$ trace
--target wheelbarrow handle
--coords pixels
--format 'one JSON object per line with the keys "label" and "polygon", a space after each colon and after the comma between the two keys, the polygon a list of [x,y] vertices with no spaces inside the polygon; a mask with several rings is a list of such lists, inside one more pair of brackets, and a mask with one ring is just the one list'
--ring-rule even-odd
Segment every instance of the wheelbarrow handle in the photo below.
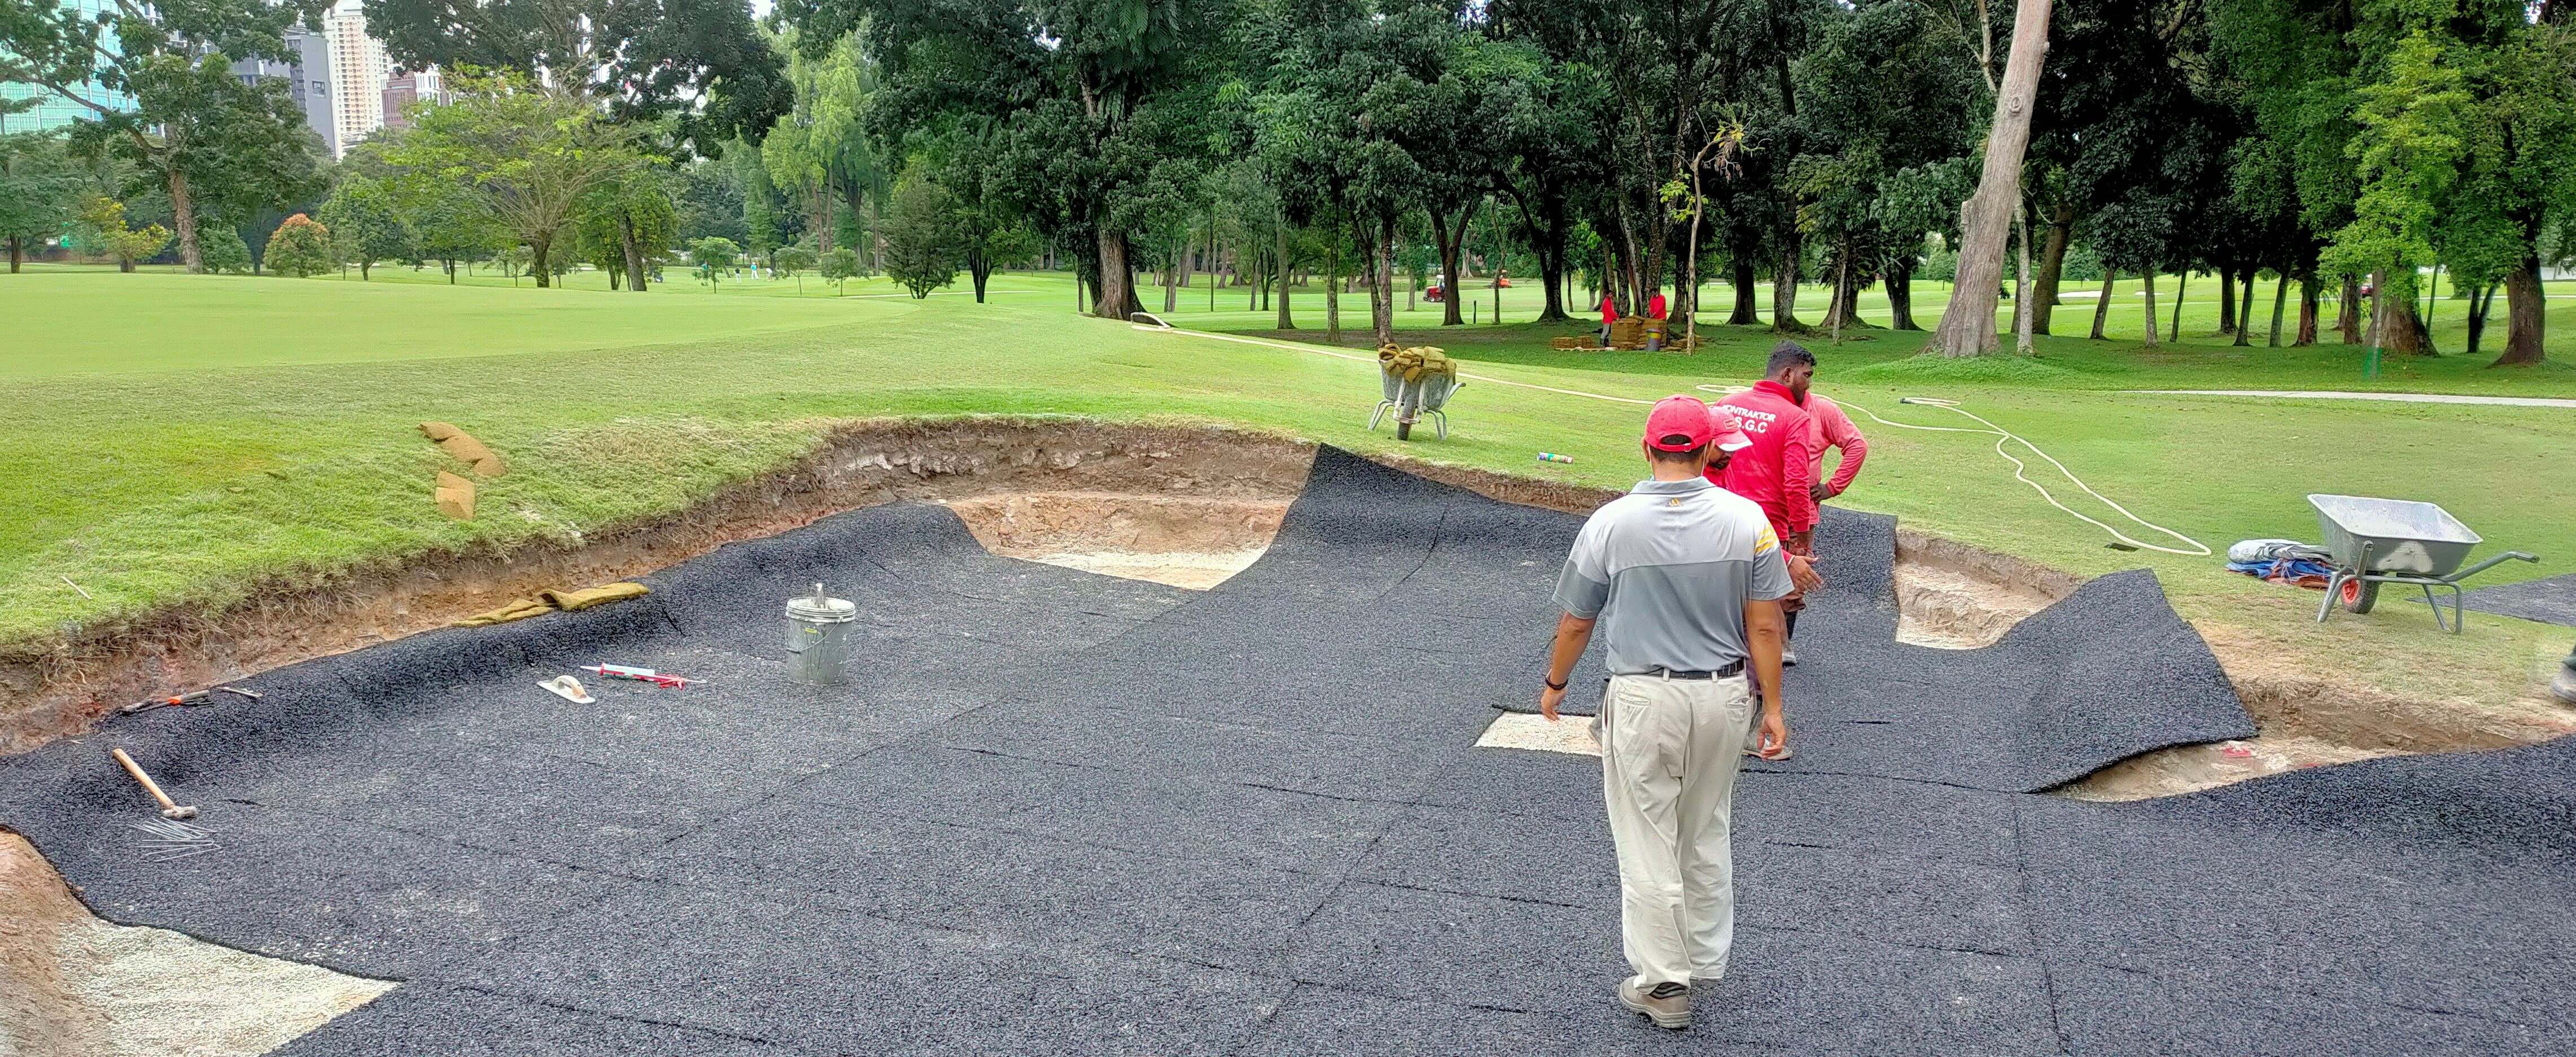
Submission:
{"label": "wheelbarrow handle", "polygon": [[2491,557],[2445,578],[2452,582],[2460,581],[2508,560],[2518,560],[2535,563],[2540,560],[2536,556],[2529,553],[2517,551],[2510,551]]}

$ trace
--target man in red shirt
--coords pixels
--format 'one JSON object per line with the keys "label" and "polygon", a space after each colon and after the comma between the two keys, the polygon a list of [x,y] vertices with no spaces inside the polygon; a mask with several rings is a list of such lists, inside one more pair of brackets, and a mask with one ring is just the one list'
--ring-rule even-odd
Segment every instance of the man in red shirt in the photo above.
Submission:
{"label": "man in red shirt", "polygon": [[1660,324],[1667,319],[1667,301],[1659,287],[1649,300],[1646,311],[1647,318],[1656,322],[1649,327],[1646,347],[1646,351],[1661,351],[1665,328]]}
{"label": "man in red shirt", "polygon": [[1612,326],[1619,318],[1614,295],[1605,291],[1600,304],[1601,322],[1600,347],[1609,348],[1612,343]]}
{"label": "man in red shirt", "polygon": [[[1812,532],[1818,516],[1813,479],[1816,461],[1812,449],[1816,426],[1802,402],[1817,363],[1812,353],[1794,342],[1783,341],[1773,349],[1764,379],[1747,392],[1735,394],[1721,402],[1752,442],[1751,448],[1737,454],[1723,472],[1709,471],[1710,481],[1761,506],[1788,554],[1812,560]],[[1794,635],[1797,612],[1803,607],[1803,590],[1782,599],[1790,636]],[[1795,664],[1793,648],[1784,652],[1784,663]]]}
{"label": "man in red shirt", "polygon": [[[1810,453],[1813,461],[1811,493],[1818,502],[1833,498],[1846,491],[1859,473],[1867,454],[1865,438],[1839,406],[1827,397],[1810,389],[1802,397],[1801,404],[1809,413],[1815,428],[1810,437]],[[1843,455],[1829,481],[1823,473],[1823,459],[1827,448],[1839,448]]]}

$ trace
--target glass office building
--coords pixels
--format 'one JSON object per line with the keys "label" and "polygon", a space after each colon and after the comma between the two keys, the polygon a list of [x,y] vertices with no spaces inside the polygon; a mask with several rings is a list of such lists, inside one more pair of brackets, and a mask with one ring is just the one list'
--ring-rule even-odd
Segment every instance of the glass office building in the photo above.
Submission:
{"label": "glass office building", "polygon": [[[0,83],[0,98],[16,102],[31,99],[38,100],[33,108],[0,115],[0,132],[27,132],[70,125],[74,120],[96,113],[91,108],[44,87],[23,83]],[[74,87],[80,97],[113,109],[129,109],[133,104],[131,97],[119,92],[112,92],[92,81]],[[109,7],[112,0],[64,0],[64,5],[76,11],[85,19],[92,19]],[[113,34],[107,37],[110,47],[114,46]]]}

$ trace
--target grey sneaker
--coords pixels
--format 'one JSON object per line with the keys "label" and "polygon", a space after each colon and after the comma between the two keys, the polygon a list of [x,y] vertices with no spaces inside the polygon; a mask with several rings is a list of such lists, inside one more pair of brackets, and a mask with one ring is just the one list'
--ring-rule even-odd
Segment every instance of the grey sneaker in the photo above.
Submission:
{"label": "grey sneaker", "polygon": [[1781,664],[1785,667],[1795,667],[1798,663],[1797,654],[1793,644],[1783,643],[1781,655]]}
{"label": "grey sneaker", "polygon": [[1692,1021],[1688,984],[1674,982],[1659,984],[1650,991],[1640,987],[1640,977],[1630,977],[1619,985],[1617,996],[1621,1006],[1650,1019],[1657,1027],[1675,1030],[1687,1029]]}
{"label": "grey sneaker", "polygon": [[2572,653],[2563,665],[2553,681],[2552,692],[2560,701],[2576,706],[2576,653]]}

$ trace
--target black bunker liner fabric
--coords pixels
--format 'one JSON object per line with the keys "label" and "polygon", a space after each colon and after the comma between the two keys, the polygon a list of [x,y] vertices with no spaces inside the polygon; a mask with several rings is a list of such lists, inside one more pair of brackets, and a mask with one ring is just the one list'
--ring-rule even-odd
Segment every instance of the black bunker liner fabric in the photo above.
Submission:
{"label": "black bunker liner fabric", "polygon": [[[987,556],[944,509],[888,505],[735,546],[653,576],[649,599],[498,627],[441,631],[256,677],[261,702],[150,712],[0,763],[0,821],[33,839],[101,915],[405,984],[277,1052],[288,1055],[625,1054],[2296,1053],[2565,1053],[2576,1032],[2565,996],[2576,934],[2576,745],[2359,763],[2152,803],[2099,806],[2014,791],[2160,743],[2241,733],[2244,717],[2192,698],[2205,654],[2159,638],[2161,600],[2115,578],[2024,626],[2030,643],[1952,656],[1892,649],[1883,521],[1836,519],[1822,545],[1842,579],[1800,627],[1808,663],[1790,675],[1800,755],[1744,776],[1737,804],[1738,943],[1725,981],[1702,988],[1694,1031],[1663,1034],[1616,1010],[1617,888],[1593,759],[1471,747],[1497,703],[1529,695],[1553,613],[1546,596],[1578,519],[1496,503],[1326,450],[1265,559],[1204,595]],[[853,684],[817,690],[785,682],[777,607],[818,579],[859,603],[864,626]],[[107,747],[130,748],[218,831],[222,852],[145,864],[122,825],[147,813]],[[602,659],[702,678],[686,691],[607,681],[580,707],[535,683]]]}
{"label": "black bunker liner fabric", "polygon": [[[2475,589],[2465,593],[2462,602],[2469,610],[2576,628],[2576,572]],[[2403,594],[2395,594],[2392,598],[2408,601]]]}

